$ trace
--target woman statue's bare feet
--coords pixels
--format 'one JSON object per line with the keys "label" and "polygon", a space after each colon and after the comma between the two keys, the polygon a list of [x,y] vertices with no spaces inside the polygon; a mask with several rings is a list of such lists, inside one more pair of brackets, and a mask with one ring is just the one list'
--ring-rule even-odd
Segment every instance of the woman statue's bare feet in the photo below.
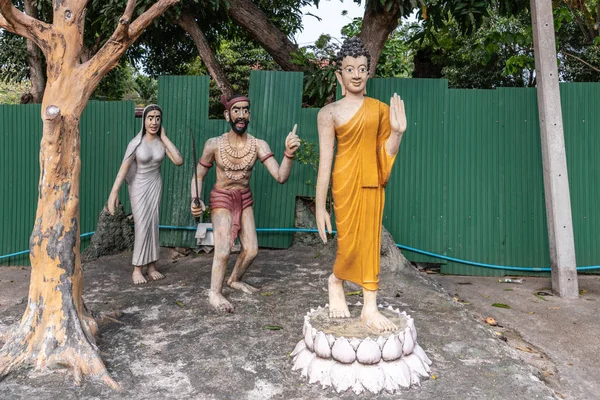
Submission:
{"label": "woman statue's bare feet", "polygon": [[142,267],[134,266],[134,270],[132,276],[133,283],[137,285],[138,284],[143,284],[147,283],[147,281],[144,276],[142,272]]}
{"label": "woman statue's bare feet", "polygon": [[153,280],[158,280],[163,279],[166,277],[163,275],[156,269],[155,264],[156,263],[152,263],[150,264],[149,264],[147,273],[149,278]]}
{"label": "woman statue's bare feet", "polygon": [[346,301],[343,284],[343,281],[339,279],[333,274],[331,274],[328,280],[329,308],[329,314],[330,318],[346,318],[350,317],[350,313]]}

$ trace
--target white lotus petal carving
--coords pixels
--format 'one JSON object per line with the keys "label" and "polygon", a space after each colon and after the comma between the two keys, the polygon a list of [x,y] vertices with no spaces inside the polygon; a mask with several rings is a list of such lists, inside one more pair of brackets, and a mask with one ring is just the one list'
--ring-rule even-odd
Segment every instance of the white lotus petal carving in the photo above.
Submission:
{"label": "white lotus petal carving", "polygon": [[290,355],[293,357],[303,350],[306,349],[306,345],[303,339],[300,341],[299,341],[294,349]]}
{"label": "white lotus petal carving", "polygon": [[[418,374],[419,376],[424,377],[428,377],[429,375],[425,367],[425,365],[417,355],[413,354],[412,354],[403,358],[403,359],[413,372]],[[429,369],[429,367],[426,368]]]}
{"label": "white lotus petal carving", "polygon": [[428,371],[430,371],[429,370],[428,366],[432,364],[432,362],[421,347],[420,345],[416,344],[415,345],[413,349],[413,354],[417,355],[425,365]]}
{"label": "white lotus petal carving", "polygon": [[368,365],[377,364],[381,359],[381,351],[379,346],[374,340],[368,337],[362,341],[356,352],[356,357],[358,361],[362,364]]}
{"label": "white lotus petal carving", "polygon": [[386,338],[379,336],[375,338],[356,338],[348,339],[319,331],[312,326],[312,315],[316,312],[325,312],[321,307],[308,313],[303,326],[304,339],[298,342],[291,354],[294,362],[292,370],[300,370],[303,377],[307,378],[309,384],[320,383],[323,388],[333,386],[338,393],[351,389],[357,396],[366,391],[377,394],[384,390],[390,394],[413,385],[420,385],[421,378],[429,376],[431,361],[416,341],[416,330],[414,321],[409,315],[389,306],[389,310],[406,319],[406,328]]}
{"label": "white lotus petal carving", "polygon": [[376,341],[381,350],[382,350],[385,343],[386,343],[387,339],[381,336],[380,335]]}
{"label": "white lotus petal carving", "polygon": [[321,332],[318,332],[314,342],[314,350],[317,355],[322,358],[327,359],[331,357],[331,349],[325,333]]}
{"label": "white lotus petal carving", "polygon": [[316,355],[308,349],[305,349],[298,354],[292,369],[295,370],[300,370],[303,377],[306,377],[307,370],[308,366],[312,360]]}
{"label": "white lotus petal carving", "polygon": [[355,381],[356,381],[355,370],[351,364],[341,364],[337,363],[332,366],[331,371],[331,382],[334,389],[339,393],[343,392],[347,390],[353,386]]}
{"label": "white lotus petal carving", "polygon": [[331,334],[329,334],[326,336],[330,347],[332,347],[336,340],[336,338]]}
{"label": "white lotus petal carving", "polygon": [[334,364],[333,360],[328,360],[317,357],[315,357],[308,366],[307,373],[309,384],[320,382],[323,388],[331,386],[331,382],[330,377],[331,373],[331,369]]}
{"label": "white lotus petal carving", "polygon": [[304,335],[304,340],[307,348],[311,351],[315,350],[314,349],[314,342],[312,334],[312,328],[310,325],[309,328],[308,326]]}
{"label": "white lotus petal carving", "polygon": [[410,330],[412,338],[415,343],[417,342],[417,333],[416,328],[414,322],[414,318],[413,320],[412,318],[407,321],[407,326]]}
{"label": "white lotus petal carving", "polygon": [[414,341],[410,332],[410,329],[407,327],[404,332],[403,355],[408,355],[412,353],[414,346]]}
{"label": "white lotus petal carving", "polygon": [[378,365],[363,365],[359,367],[358,374],[359,379],[363,387],[373,393],[379,393],[383,390],[385,382],[385,375],[383,369]]}
{"label": "white lotus petal carving", "polygon": [[361,340],[356,338],[354,338],[349,342],[353,349],[356,351],[361,342]]}
{"label": "white lotus petal carving", "polygon": [[384,345],[382,351],[382,356],[383,360],[388,361],[393,361],[399,359],[402,355],[403,346],[399,339],[397,335],[391,335],[388,339]]}
{"label": "white lotus petal carving", "polygon": [[346,364],[350,364],[356,360],[356,352],[349,343],[347,339],[342,337],[337,339],[332,348],[332,355],[334,359],[342,363]]}

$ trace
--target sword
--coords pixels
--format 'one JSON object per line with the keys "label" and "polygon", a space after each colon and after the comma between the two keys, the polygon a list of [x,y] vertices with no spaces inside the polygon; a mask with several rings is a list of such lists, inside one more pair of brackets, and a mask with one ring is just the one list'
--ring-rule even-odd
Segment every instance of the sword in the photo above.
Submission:
{"label": "sword", "polygon": [[[190,135],[191,139],[193,156],[194,164],[193,172],[195,188],[196,190],[196,197],[194,197],[193,202],[196,207],[200,207],[200,201],[198,197],[199,191],[197,179],[197,163],[198,163],[196,151],[195,146],[195,142],[194,137],[192,133],[192,130],[190,128]],[[200,217],[194,217],[195,222],[197,225],[200,221]]]}

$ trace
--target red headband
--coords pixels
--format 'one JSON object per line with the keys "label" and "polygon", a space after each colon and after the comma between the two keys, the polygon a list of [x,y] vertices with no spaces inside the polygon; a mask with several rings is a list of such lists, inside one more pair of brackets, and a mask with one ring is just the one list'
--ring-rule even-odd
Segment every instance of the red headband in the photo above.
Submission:
{"label": "red headband", "polygon": [[221,96],[221,102],[225,107],[225,108],[228,112],[232,106],[236,103],[244,101],[250,102],[249,98],[245,96],[237,96],[228,101],[227,102],[227,98],[225,95]]}

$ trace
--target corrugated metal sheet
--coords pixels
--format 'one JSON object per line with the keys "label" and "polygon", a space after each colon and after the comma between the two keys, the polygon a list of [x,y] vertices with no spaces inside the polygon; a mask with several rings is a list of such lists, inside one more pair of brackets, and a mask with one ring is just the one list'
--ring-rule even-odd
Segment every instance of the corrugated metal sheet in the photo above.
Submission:
{"label": "corrugated metal sheet", "polygon": [[[184,164],[177,168],[166,156],[161,167],[163,182],[163,191],[160,212],[160,221],[161,225],[180,226],[193,226],[193,217],[190,212],[190,184],[193,174],[194,165],[191,148],[191,133],[195,138],[197,155],[200,157],[204,141],[215,135],[208,131],[208,106],[209,78],[205,76],[201,77],[193,76],[169,76],[159,78],[159,90],[158,101],[163,111],[163,121],[166,133],[170,139],[179,150],[184,158]],[[164,246],[195,246],[194,232],[171,230],[161,230],[160,235],[160,243]],[[210,190],[210,186],[205,185],[204,190],[206,194]]]}
{"label": "corrugated metal sheet", "polygon": [[599,155],[600,146],[600,84],[582,83],[560,84],[566,147],[574,232],[577,262],[578,266],[600,265],[600,247],[598,241],[600,230],[600,208],[598,204],[600,197],[600,160]]}
{"label": "corrugated metal sheet", "polygon": [[[3,223],[0,239],[0,256],[28,249],[29,239],[33,226],[37,202],[39,171],[39,151],[42,132],[42,124],[39,105],[0,106],[0,137],[4,142],[0,179],[1,195],[0,219]],[[80,194],[80,218],[81,234],[95,230],[99,213],[106,202],[118,170],[128,141],[133,137],[134,105],[129,102],[97,102],[91,101],[85,109],[80,122],[82,168]],[[29,265],[29,255],[2,260],[2,265]],[[128,207],[128,199],[124,188],[119,199]],[[82,249],[86,247],[89,239],[82,239]]]}
{"label": "corrugated metal sheet", "polygon": [[[499,122],[496,91],[482,90],[448,90],[448,109],[446,126],[447,144],[446,152],[448,163],[446,167],[447,199],[446,209],[448,237],[447,244],[447,255],[457,258],[492,264],[502,264],[504,253],[500,220],[503,216],[500,206],[501,170],[500,160],[503,154],[500,148],[500,142],[504,140],[499,133]],[[479,268],[451,263],[442,271],[456,271],[461,274],[482,274],[486,271]],[[503,271],[488,270],[491,275],[503,275]]]}
{"label": "corrugated metal sheet", "polygon": [[[446,162],[445,121],[447,102],[447,80],[413,79],[391,79],[372,79],[368,82],[367,95],[389,104],[391,95],[398,93],[405,102],[408,124],[390,180],[386,188],[386,202],[384,211],[383,224],[390,232],[397,242],[412,247],[446,255],[446,218],[444,206],[447,194],[446,179]],[[445,262],[441,260],[406,251],[402,251],[410,260],[422,262]]]}
{"label": "corrugated metal sheet", "polygon": [[[387,189],[384,224],[398,242],[415,248],[482,263],[528,267],[549,267],[549,258],[536,93],[534,89],[449,90],[445,80],[393,79],[371,79],[367,88],[368,95],[388,103],[395,91],[405,100],[409,124]],[[600,98],[600,84],[561,84],[562,100],[578,265],[596,265],[600,263],[600,247],[594,245],[600,231],[600,211],[596,204],[599,193],[600,167],[598,159],[600,118],[597,114]],[[190,182],[193,171],[190,132],[195,136],[198,157],[207,139],[221,134],[230,128],[225,120],[208,120],[208,77],[160,77],[159,82],[159,102],[163,108],[165,130],[185,158],[184,166],[177,168],[167,159],[163,165],[163,196],[161,208],[161,225],[190,226],[194,221],[189,212]],[[3,141],[0,182],[2,188],[0,217],[4,224],[0,241],[0,255],[26,249],[35,213],[39,165],[38,158],[41,135],[40,107],[34,106],[0,106],[0,137]],[[111,103],[90,102],[82,117],[81,127],[82,149],[81,232],[94,230],[98,215],[108,196],[127,144],[139,129],[142,122],[133,118],[133,104],[125,102]],[[252,121],[248,131],[269,143],[279,163],[283,156],[285,137],[296,122],[300,138],[318,145],[316,118],[319,109],[301,109],[302,73],[253,71],[251,77]],[[255,199],[255,214],[258,227],[292,227],[295,196],[314,196],[316,175],[312,167],[295,161],[290,180],[280,186],[260,164],[256,165],[251,183]],[[504,275],[505,270],[496,271],[449,262],[441,269],[445,274]],[[163,230],[160,244],[171,246],[193,246],[193,233]],[[286,234],[259,234],[259,245],[269,247],[288,247],[292,238]],[[206,204],[215,178],[213,169],[206,178],[203,190]],[[406,251],[408,259],[424,262],[441,261]],[[28,263],[27,257],[1,261],[3,265]],[[129,211],[128,198],[124,184],[120,198]]]}
{"label": "corrugated metal sheet", "polygon": [[[27,249],[29,244],[29,238],[33,228],[36,207],[39,176],[39,151],[42,131],[41,110],[40,105],[0,105],[0,138],[3,144],[0,162],[0,220],[2,224],[0,240],[0,255],[8,254]],[[1,260],[1,265],[29,265],[29,255],[24,255],[13,258]]]}
{"label": "corrugated metal sheet", "polygon": [[[260,139],[265,140],[269,145],[279,164],[282,160],[285,147],[285,139],[295,124],[301,122],[303,73],[252,71],[250,79],[251,121],[248,132]],[[254,206],[256,226],[264,228],[289,227],[293,226],[295,205],[296,187],[301,180],[300,176],[296,174],[298,165],[294,165],[290,179],[286,184],[280,185],[272,178],[267,169],[258,163],[253,171],[251,179],[251,186],[255,203]],[[259,245],[267,247],[284,248],[291,244],[292,234],[264,233],[259,235]],[[298,134],[303,135],[299,129]]]}
{"label": "corrugated metal sheet", "polygon": [[[125,150],[129,141],[137,134],[141,126],[135,126],[135,104],[131,102],[108,102],[90,101],[82,114],[80,125],[81,153],[80,212],[80,221],[81,233],[95,231],[99,215],[106,203],[124,156]],[[123,184],[119,193],[119,198],[126,211],[130,212],[129,199],[125,183]],[[91,236],[82,239],[82,249],[88,246]]]}

